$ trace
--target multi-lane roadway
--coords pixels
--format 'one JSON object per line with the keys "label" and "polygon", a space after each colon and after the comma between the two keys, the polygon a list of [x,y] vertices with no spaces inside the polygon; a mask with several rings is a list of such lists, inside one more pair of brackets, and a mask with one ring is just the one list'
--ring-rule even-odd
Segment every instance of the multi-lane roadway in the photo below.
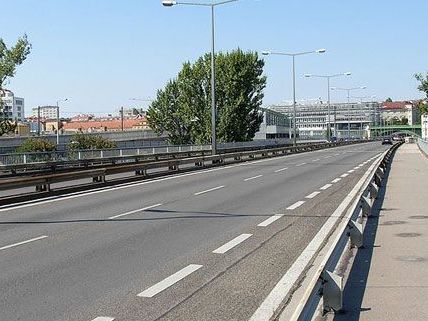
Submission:
{"label": "multi-lane roadway", "polygon": [[371,162],[386,149],[377,142],[353,145],[208,169],[146,181],[78,193],[0,208],[0,320],[71,320],[75,321],[190,320],[249,320],[287,270],[368,168]]}

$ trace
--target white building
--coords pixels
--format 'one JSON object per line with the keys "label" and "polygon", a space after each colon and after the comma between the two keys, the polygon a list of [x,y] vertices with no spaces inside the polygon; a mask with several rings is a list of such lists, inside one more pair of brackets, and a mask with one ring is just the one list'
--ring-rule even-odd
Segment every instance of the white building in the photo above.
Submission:
{"label": "white building", "polygon": [[290,119],[284,114],[267,109],[262,109],[263,113],[263,121],[260,126],[259,131],[255,133],[254,140],[261,139],[269,139],[286,138],[290,138]]}
{"label": "white building", "polygon": [[421,116],[421,121],[422,139],[427,140],[428,140],[428,114],[426,114]]}
{"label": "white building", "polygon": [[57,107],[55,106],[39,106],[41,107],[36,107],[32,108],[32,116],[36,118],[38,117],[40,111],[40,118],[43,119],[56,119],[57,117]]}
{"label": "white building", "polygon": [[8,118],[13,121],[17,120],[21,122],[25,120],[24,99],[22,98],[16,97],[12,91],[5,89],[0,89],[0,95],[2,102],[1,113]]}
{"label": "white building", "polygon": [[381,108],[381,116],[383,120],[387,123],[395,123],[400,122],[404,125],[415,125],[417,118],[417,106],[413,102],[409,101],[397,101],[395,102],[386,102],[382,103]]}

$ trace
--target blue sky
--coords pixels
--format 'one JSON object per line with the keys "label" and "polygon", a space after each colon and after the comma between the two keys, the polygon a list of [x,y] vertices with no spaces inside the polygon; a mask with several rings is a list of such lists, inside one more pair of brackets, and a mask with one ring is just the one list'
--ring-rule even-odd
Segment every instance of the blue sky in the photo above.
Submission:
{"label": "blue sky", "polygon": [[[71,98],[61,106],[63,116],[78,112],[109,113],[117,111],[120,106],[148,105],[129,98],[155,98],[156,91],[179,71],[184,61],[193,60],[210,50],[210,12],[208,8],[183,6],[164,8],[159,0],[0,0],[0,8],[7,8],[0,21],[0,35],[9,45],[26,32],[33,46],[32,53],[8,85],[17,95],[25,98],[27,113],[37,105],[55,104],[58,99]],[[354,94],[364,96],[377,95],[379,101],[389,96],[396,100],[423,97],[416,89],[417,83],[412,77],[413,73],[428,71],[428,44],[426,40],[428,0],[363,0],[355,1],[333,0],[324,1],[314,0],[241,0],[217,8],[217,50],[225,51],[237,48],[259,51],[270,49],[288,52],[326,48],[326,54],[302,56],[297,58],[297,99],[312,99],[326,96],[326,84],[322,79],[303,79],[304,73],[337,73],[351,71],[353,76],[333,80],[333,85],[344,87],[367,85],[367,90]],[[271,56],[266,58],[265,72],[268,78],[264,105],[291,100],[291,60],[286,57]],[[345,99],[344,93],[333,92],[332,100],[341,101]]]}

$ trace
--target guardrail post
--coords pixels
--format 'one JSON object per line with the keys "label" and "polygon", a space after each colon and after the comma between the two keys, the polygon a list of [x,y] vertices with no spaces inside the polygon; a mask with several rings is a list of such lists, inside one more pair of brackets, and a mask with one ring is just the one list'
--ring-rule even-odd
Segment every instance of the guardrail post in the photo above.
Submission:
{"label": "guardrail post", "polygon": [[343,306],[343,277],[336,274],[325,269],[321,277],[323,288],[322,286],[323,308],[324,313],[331,311],[331,310],[336,311],[340,311]]}
{"label": "guardrail post", "polygon": [[25,153],[23,156],[23,162],[24,164],[27,163],[27,156]]}
{"label": "guardrail post", "polygon": [[50,186],[50,184],[48,183],[44,183],[46,184],[38,185],[36,187],[36,192],[38,192],[51,191]]}
{"label": "guardrail post", "polygon": [[135,176],[136,175],[146,176],[147,174],[147,170],[145,169],[139,169],[141,170],[136,170],[135,172]]}
{"label": "guardrail post", "polygon": [[123,150],[121,149],[119,150],[120,156],[123,156]]}
{"label": "guardrail post", "polygon": [[81,153],[82,152],[78,151],[78,160],[81,160]]}
{"label": "guardrail post", "polygon": [[104,156],[103,150],[101,150],[100,153],[100,158],[103,158]]}
{"label": "guardrail post", "polygon": [[360,200],[360,208],[361,206],[363,216],[365,216],[367,217],[371,215],[371,210],[372,204],[371,199],[366,196],[363,195]]}
{"label": "guardrail post", "polygon": [[370,189],[370,197],[373,199],[377,199],[378,193],[379,191],[379,187],[375,184],[376,183],[372,181],[370,184],[369,191]]}
{"label": "guardrail post", "polygon": [[358,222],[359,221],[350,220],[348,224],[348,235],[350,238],[351,247],[355,247],[360,248],[363,246],[363,228],[362,223]]}

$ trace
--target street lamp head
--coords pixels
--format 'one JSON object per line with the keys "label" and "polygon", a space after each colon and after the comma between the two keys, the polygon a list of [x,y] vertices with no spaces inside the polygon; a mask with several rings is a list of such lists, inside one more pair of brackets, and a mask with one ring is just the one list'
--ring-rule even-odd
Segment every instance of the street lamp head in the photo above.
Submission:
{"label": "street lamp head", "polygon": [[364,89],[368,88],[366,87],[368,86],[362,86],[359,88]]}
{"label": "street lamp head", "polygon": [[336,90],[338,88],[334,87],[331,87],[331,90]]}
{"label": "street lamp head", "polygon": [[349,72],[345,72],[344,74],[345,76],[349,76],[353,73]]}
{"label": "street lamp head", "polygon": [[322,49],[324,48],[316,50],[316,53],[325,53],[326,51],[326,49]]}
{"label": "street lamp head", "polygon": [[271,54],[271,52],[269,51],[262,51],[262,55],[265,55],[266,56]]}
{"label": "street lamp head", "polygon": [[306,74],[303,76],[309,78],[313,75],[310,74]]}
{"label": "street lamp head", "polygon": [[173,6],[177,4],[177,2],[173,0],[162,0],[162,5],[168,7],[169,7]]}

